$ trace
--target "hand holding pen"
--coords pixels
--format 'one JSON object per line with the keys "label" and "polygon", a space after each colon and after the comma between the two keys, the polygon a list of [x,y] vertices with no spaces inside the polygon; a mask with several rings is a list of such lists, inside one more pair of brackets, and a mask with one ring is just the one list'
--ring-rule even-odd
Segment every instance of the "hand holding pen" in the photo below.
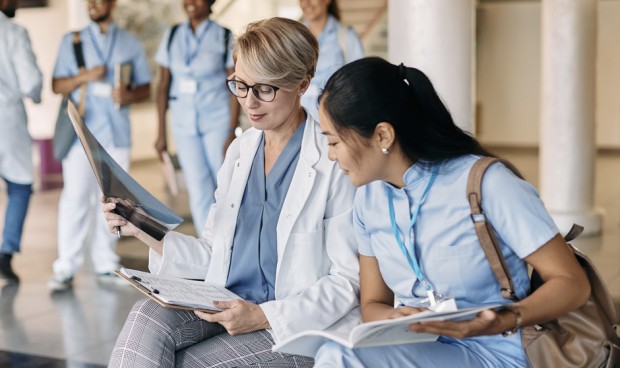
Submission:
{"label": "hand holding pen", "polygon": [[108,223],[108,227],[110,232],[117,235],[120,238],[122,235],[127,236],[135,236],[139,230],[135,226],[127,221],[124,217],[117,213],[117,202],[123,201],[122,199],[114,198],[110,198],[102,197],[103,209],[104,215]]}

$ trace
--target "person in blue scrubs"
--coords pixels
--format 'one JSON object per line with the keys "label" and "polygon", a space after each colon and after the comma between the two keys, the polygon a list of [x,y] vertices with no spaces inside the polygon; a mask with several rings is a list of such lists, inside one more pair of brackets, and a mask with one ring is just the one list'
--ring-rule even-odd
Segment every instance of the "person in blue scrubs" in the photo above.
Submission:
{"label": "person in blue scrubs", "polygon": [[138,301],[130,313],[113,350],[109,367],[313,367],[314,360],[310,357],[272,352],[274,344],[302,331],[313,330],[347,331],[360,322],[358,295],[358,266],[352,227],[353,200],[355,189],[327,154],[327,141],[318,124],[300,105],[300,98],[306,90],[314,73],[318,56],[318,42],[303,24],[287,18],[271,18],[249,24],[237,40],[235,47],[235,72],[227,79],[222,80],[247,114],[252,126],[231,143],[218,176],[216,200],[200,238],[171,231],[160,241],[155,240],[113,212],[115,203],[106,203],[104,209],[110,233],[119,225],[122,236],[134,236],[149,246],[149,269],[153,274],[201,280],[229,289],[243,299],[216,303],[222,311],[214,314],[166,308],[149,299]]}
{"label": "person in blue scrubs", "polygon": [[[347,64],[330,78],[321,97],[319,110],[321,129],[328,139],[330,159],[338,161],[339,167],[358,188],[354,204],[354,230],[359,253],[362,315],[365,322],[396,318],[416,313],[428,307],[437,308],[430,301],[430,295],[438,301],[452,300],[460,308],[506,302],[476,235],[466,194],[466,184],[470,168],[479,157],[491,155],[472,137],[458,128],[427,77],[421,70],[391,64],[381,58],[367,58]],[[587,301],[591,287],[578,262],[545,209],[536,189],[502,164],[495,164],[487,171],[482,184],[482,206],[488,222],[493,226],[515,284],[516,294],[520,300],[509,308],[498,311],[486,309],[471,320],[455,322],[429,322],[410,325],[410,331],[440,335],[435,342],[349,349],[334,342],[324,344],[316,355],[316,367],[522,367],[528,364],[521,341],[521,327],[545,322],[579,307]],[[528,297],[528,264],[542,274],[545,284]],[[395,297],[401,306],[394,308]]]}
{"label": "person in blue scrubs", "polygon": [[310,86],[302,98],[302,104],[314,119],[318,121],[318,97],[323,87],[331,75],[342,66],[347,63],[364,57],[364,51],[360,38],[354,30],[341,24],[340,13],[337,0],[300,0],[300,6],[302,10],[303,23],[308,27],[319,42],[319,56],[316,73],[311,82]]}
{"label": "person in blue scrubs", "polygon": [[160,78],[157,95],[158,125],[158,137],[155,144],[159,157],[168,149],[166,112],[169,106],[171,110],[172,130],[176,150],[188,193],[191,213],[196,233],[200,234],[204,228],[209,210],[214,201],[214,193],[216,186],[216,174],[223,161],[225,150],[235,137],[235,129],[238,125],[239,105],[235,99],[229,95],[223,80],[233,72],[232,46],[234,39],[229,31],[209,18],[214,0],[183,0],[183,7],[188,16],[187,21],[168,29],[164,34],[155,58],[160,67],[159,72]]}
{"label": "person in blue scrubs", "polygon": [[[129,106],[133,103],[147,100],[150,95],[151,74],[145,52],[138,38],[117,26],[113,21],[113,14],[117,0],[86,0],[86,4],[91,23],[79,33],[85,65],[83,71],[78,66],[74,45],[74,32],[66,33],[62,39],[53,73],[52,89],[55,94],[69,95],[78,106],[82,92],[86,94],[83,120],[100,143],[123,169],[128,170],[130,158],[131,134],[129,115]],[[99,281],[116,282],[119,278],[112,272],[119,268],[119,258],[115,251],[118,238],[107,233],[103,220],[95,216],[91,235],[91,218],[102,209],[99,200],[101,192],[81,144],[76,137],[73,145],[62,161],[63,189],[59,201],[58,226],[58,258],[53,265],[53,275],[48,282],[48,287],[53,291],[66,290],[72,286],[73,278],[83,261],[85,248],[88,244],[93,265]],[[121,86],[117,84],[116,65],[131,64],[131,77],[128,85]]]}

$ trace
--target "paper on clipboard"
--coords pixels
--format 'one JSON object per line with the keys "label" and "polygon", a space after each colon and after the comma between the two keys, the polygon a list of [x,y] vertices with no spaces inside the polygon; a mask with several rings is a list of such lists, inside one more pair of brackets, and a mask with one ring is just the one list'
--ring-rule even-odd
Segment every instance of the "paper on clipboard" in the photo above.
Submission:
{"label": "paper on clipboard", "polygon": [[216,313],[223,310],[214,305],[214,301],[229,301],[236,300],[241,298],[232,292],[223,287],[201,281],[191,280],[187,280],[175,277],[168,277],[126,268],[121,268],[116,274],[150,298],[154,300],[159,304],[165,307],[189,310],[198,310],[209,313]]}
{"label": "paper on clipboard", "polygon": [[168,152],[164,151],[162,154],[162,169],[165,181],[168,188],[171,194],[175,196],[178,194],[178,184],[174,165]]}
{"label": "paper on clipboard", "polygon": [[86,154],[100,189],[104,196],[108,198],[114,198],[117,203],[116,212],[156,240],[161,240],[167,232],[173,229],[182,223],[183,219],[163,204],[136,181],[115,161],[101,145],[83,122],[73,103],[69,101],[67,108],[68,113],[73,126]]}

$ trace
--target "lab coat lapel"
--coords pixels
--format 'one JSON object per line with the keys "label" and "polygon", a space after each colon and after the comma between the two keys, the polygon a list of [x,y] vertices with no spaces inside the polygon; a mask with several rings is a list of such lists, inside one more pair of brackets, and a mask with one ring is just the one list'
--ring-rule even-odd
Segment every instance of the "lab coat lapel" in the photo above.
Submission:
{"label": "lab coat lapel", "polygon": [[278,270],[284,254],[285,249],[293,227],[306,203],[312,191],[316,177],[316,171],[313,166],[318,161],[320,154],[316,144],[316,124],[309,114],[308,115],[300,152],[300,157],[279,217],[277,233],[278,266]]}
{"label": "lab coat lapel", "polygon": [[247,134],[242,135],[240,138],[239,158],[235,161],[228,191],[225,196],[222,203],[217,205],[223,207],[220,213],[220,221],[215,225],[220,229],[222,236],[216,238],[215,242],[222,242],[219,244],[215,244],[213,258],[221,261],[212,262],[210,271],[210,276],[213,281],[219,284],[224,285],[226,281],[231,259],[233,242],[239,210],[253,161],[259,144],[262,133],[261,131],[252,131]]}

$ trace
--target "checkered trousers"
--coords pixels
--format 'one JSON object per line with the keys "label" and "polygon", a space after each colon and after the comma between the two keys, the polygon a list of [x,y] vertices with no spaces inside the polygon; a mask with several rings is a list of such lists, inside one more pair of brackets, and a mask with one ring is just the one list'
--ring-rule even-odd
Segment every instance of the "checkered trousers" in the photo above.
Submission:
{"label": "checkered trousers", "polygon": [[208,367],[230,368],[235,367],[263,367],[268,368],[283,367],[297,367],[304,368],[313,366],[315,360],[305,357],[271,352],[274,342],[270,334],[264,330],[236,336],[230,336],[221,325],[207,322],[198,318],[193,312],[163,307],[150,299],[146,299],[137,302],[132,309],[118,338],[110,359],[109,367],[138,367],[142,368],[161,367],[185,367],[189,368]]}

